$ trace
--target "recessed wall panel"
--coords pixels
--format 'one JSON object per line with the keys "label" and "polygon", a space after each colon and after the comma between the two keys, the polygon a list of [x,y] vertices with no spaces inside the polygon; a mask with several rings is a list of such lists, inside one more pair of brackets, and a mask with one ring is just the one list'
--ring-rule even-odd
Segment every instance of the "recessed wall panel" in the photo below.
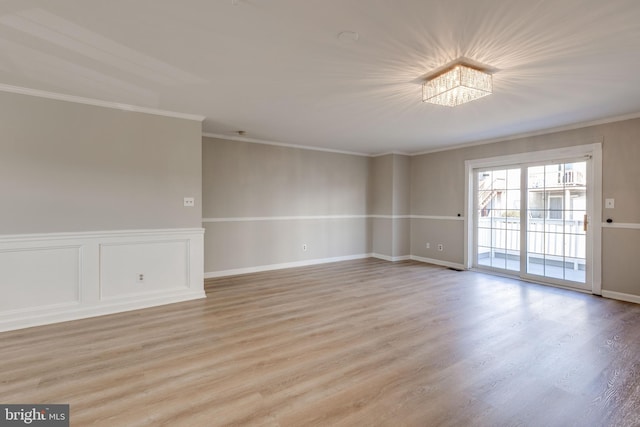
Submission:
{"label": "recessed wall panel", "polygon": [[101,299],[106,299],[157,291],[188,288],[189,283],[188,256],[188,240],[166,241],[160,242],[104,244],[100,245],[100,293]]}
{"label": "recessed wall panel", "polygon": [[22,248],[0,250],[0,287],[2,294],[0,301],[0,312],[78,302],[80,297],[80,246],[64,247]]}

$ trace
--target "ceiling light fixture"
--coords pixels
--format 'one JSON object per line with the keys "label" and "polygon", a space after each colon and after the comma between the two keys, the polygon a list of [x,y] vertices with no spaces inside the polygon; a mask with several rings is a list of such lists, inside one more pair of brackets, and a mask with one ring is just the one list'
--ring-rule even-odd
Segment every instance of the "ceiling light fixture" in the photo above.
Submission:
{"label": "ceiling light fixture", "polygon": [[492,92],[492,75],[485,71],[462,64],[458,64],[430,78],[423,84],[423,102],[452,107],[472,101],[491,94]]}

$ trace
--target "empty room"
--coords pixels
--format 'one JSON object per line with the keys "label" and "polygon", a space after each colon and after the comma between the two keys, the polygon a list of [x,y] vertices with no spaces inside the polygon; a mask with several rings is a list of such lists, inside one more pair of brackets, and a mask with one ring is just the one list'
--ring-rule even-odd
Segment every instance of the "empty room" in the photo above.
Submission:
{"label": "empty room", "polygon": [[640,3],[635,0],[348,0],[253,0],[183,1],[7,0],[0,7],[0,426],[618,426],[640,426],[640,276],[637,266],[640,244]]}

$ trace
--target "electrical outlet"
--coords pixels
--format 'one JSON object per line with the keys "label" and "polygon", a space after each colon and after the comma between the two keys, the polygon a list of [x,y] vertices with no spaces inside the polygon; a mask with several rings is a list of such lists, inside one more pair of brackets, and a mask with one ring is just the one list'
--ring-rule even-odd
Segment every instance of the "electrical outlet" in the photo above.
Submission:
{"label": "electrical outlet", "polygon": [[185,197],[183,201],[184,208],[185,207],[194,207],[195,203],[195,199],[192,197]]}
{"label": "electrical outlet", "polygon": [[302,251],[306,252],[308,249],[308,247],[306,243],[305,243],[303,244],[302,245]]}
{"label": "electrical outlet", "polygon": [[144,281],[144,274],[140,273],[137,275],[136,282],[139,283],[143,283]]}
{"label": "electrical outlet", "polygon": [[438,251],[443,251],[443,244],[438,244],[438,245],[437,247]]}
{"label": "electrical outlet", "polygon": [[430,249],[430,244],[428,241],[426,244],[426,249]]}

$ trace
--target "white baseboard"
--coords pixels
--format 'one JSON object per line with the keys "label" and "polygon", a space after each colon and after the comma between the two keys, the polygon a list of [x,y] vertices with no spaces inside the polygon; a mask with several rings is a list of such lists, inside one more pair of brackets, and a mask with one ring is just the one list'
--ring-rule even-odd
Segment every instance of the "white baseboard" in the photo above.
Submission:
{"label": "white baseboard", "polygon": [[115,303],[88,305],[75,304],[75,305],[45,307],[34,310],[23,310],[19,313],[9,314],[4,312],[0,317],[0,332],[20,329],[94,317],[153,307],[163,305],[199,299],[206,298],[205,291],[167,292],[160,295],[132,298],[126,301]]}
{"label": "white baseboard", "polygon": [[224,270],[212,272],[208,272],[203,275],[205,279],[238,275],[297,267],[301,267],[326,263],[368,258],[374,258],[392,262],[408,260],[413,260],[452,268],[464,270],[464,266],[460,264],[444,261],[413,256],[409,255],[392,257],[391,256],[375,253],[367,253],[347,256],[317,259],[300,261],[243,268]]}
{"label": "white baseboard", "polygon": [[440,260],[435,259],[427,258],[411,255],[410,258],[412,260],[432,264],[442,266],[459,270],[466,270],[463,264]]}
{"label": "white baseboard", "polygon": [[298,267],[308,266],[327,263],[360,259],[368,258],[372,256],[372,254],[358,254],[354,255],[317,259],[306,260],[291,262],[250,267],[224,270],[204,273],[204,279],[230,276],[275,270]]}
{"label": "white baseboard", "polygon": [[0,282],[3,294],[0,300],[0,331],[4,331],[144,308],[205,297],[203,275],[203,229],[168,229],[164,230],[133,230],[81,233],[61,233],[0,236]]}
{"label": "white baseboard", "polygon": [[386,255],[375,253],[371,253],[371,257],[388,261],[393,262],[408,260],[410,259],[410,255],[400,256],[396,256],[394,257]]}
{"label": "white baseboard", "polygon": [[602,296],[608,298],[613,299],[640,304],[640,296],[636,295],[617,292],[611,291],[602,290]]}

